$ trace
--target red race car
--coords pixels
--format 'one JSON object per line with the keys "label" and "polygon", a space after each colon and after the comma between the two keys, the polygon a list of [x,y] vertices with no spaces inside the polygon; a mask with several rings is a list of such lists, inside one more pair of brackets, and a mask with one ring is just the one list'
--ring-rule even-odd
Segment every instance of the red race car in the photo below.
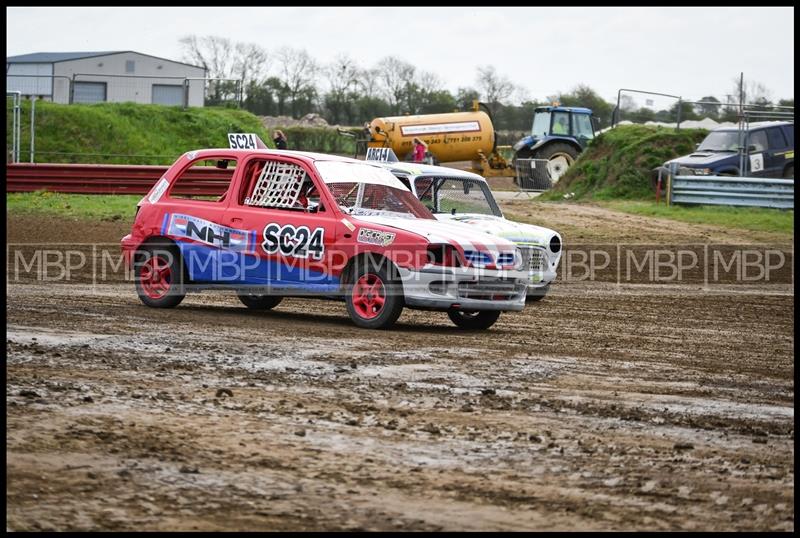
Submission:
{"label": "red race car", "polygon": [[490,327],[502,312],[524,309],[528,268],[514,243],[462,224],[437,221],[430,212],[389,170],[362,161],[315,153],[258,149],[208,149],[189,152],[179,158],[139,203],[132,231],[120,241],[127,261],[133,268],[138,296],[147,306],[165,308],[178,306],[187,292],[215,288],[234,289],[247,308],[272,309],[285,297],[311,295],[344,299],[352,321],[362,328],[387,328],[396,321],[404,307],[446,311],[456,326],[479,330]]}

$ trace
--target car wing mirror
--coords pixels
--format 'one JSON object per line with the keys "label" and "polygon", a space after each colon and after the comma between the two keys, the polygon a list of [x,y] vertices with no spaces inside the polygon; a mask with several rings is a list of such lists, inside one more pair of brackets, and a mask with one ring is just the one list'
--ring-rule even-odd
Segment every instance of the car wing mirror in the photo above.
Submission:
{"label": "car wing mirror", "polygon": [[700,143],[696,143],[695,146],[696,151],[698,148],[699,150],[700,145],[701,145]]}

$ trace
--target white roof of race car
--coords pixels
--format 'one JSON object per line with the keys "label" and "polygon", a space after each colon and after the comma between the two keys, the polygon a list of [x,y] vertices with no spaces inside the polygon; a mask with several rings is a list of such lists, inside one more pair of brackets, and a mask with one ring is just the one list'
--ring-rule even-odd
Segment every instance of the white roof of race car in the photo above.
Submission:
{"label": "white roof of race car", "polygon": [[379,165],[392,171],[415,176],[429,176],[434,175],[440,177],[466,178],[476,181],[481,181],[486,182],[485,178],[472,172],[448,167],[406,162],[384,162],[366,161],[368,162]]}
{"label": "white roof of race car", "polygon": [[323,180],[326,184],[337,183],[351,183],[355,182],[359,183],[376,184],[403,190],[409,190],[391,172],[381,167],[375,166],[370,163],[366,163],[358,161],[351,162],[343,161],[330,161],[316,160],[315,165]]}

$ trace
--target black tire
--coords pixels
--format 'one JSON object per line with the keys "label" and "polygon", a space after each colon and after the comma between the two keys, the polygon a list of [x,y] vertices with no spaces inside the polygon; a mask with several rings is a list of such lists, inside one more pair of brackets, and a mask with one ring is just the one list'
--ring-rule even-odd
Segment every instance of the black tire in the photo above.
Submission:
{"label": "black tire", "polygon": [[[392,326],[398,319],[404,306],[404,300],[402,283],[386,260],[378,263],[367,258],[355,263],[352,273],[352,277],[346,290],[345,299],[348,313],[354,324],[360,327],[370,329],[386,329]],[[378,305],[378,299],[384,302]]]}
{"label": "black tire", "polygon": [[280,304],[284,297],[275,296],[251,294],[239,292],[237,295],[240,301],[248,308],[258,310],[269,310],[274,308]]}
{"label": "black tire", "polygon": [[546,286],[532,290],[529,289],[526,295],[526,302],[537,302],[542,300],[546,296],[549,291],[550,284],[547,284]]}
{"label": "black tire", "polygon": [[485,330],[491,327],[500,317],[501,311],[497,310],[471,311],[448,310],[447,313],[453,323],[462,329],[469,330]]}
{"label": "black tire", "polygon": [[563,175],[574,163],[578,156],[578,150],[574,147],[566,143],[560,142],[550,142],[533,152],[533,158],[540,159],[544,159],[550,161],[551,171],[551,181],[554,186]]}
{"label": "black tire", "polygon": [[793,164],[789,164],[785,169],[782,177],[788,179],[793,179]]}
{"label": "black tire", "polygon": [[140,299],[145,305],[156,308],[172,308],[181,303],[185,296],[185,288],[186,274],[183,260],[176,245],[170,244],[147,244],[135,252],[134,259],[134,270],[136,291]]}

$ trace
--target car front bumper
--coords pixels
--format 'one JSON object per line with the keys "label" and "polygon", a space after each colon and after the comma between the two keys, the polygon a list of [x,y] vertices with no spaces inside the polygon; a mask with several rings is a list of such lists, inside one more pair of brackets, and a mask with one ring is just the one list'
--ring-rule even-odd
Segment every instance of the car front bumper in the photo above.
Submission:
{"label": "car front bumper", "polygon": [[437,266],[418,270],[399,268],[406,305],[412,308],[443,310],[486,310],[519,311],[524,308],[527,289],[526,273],[519,271],[507,271],[465,268],[441,267]]}

